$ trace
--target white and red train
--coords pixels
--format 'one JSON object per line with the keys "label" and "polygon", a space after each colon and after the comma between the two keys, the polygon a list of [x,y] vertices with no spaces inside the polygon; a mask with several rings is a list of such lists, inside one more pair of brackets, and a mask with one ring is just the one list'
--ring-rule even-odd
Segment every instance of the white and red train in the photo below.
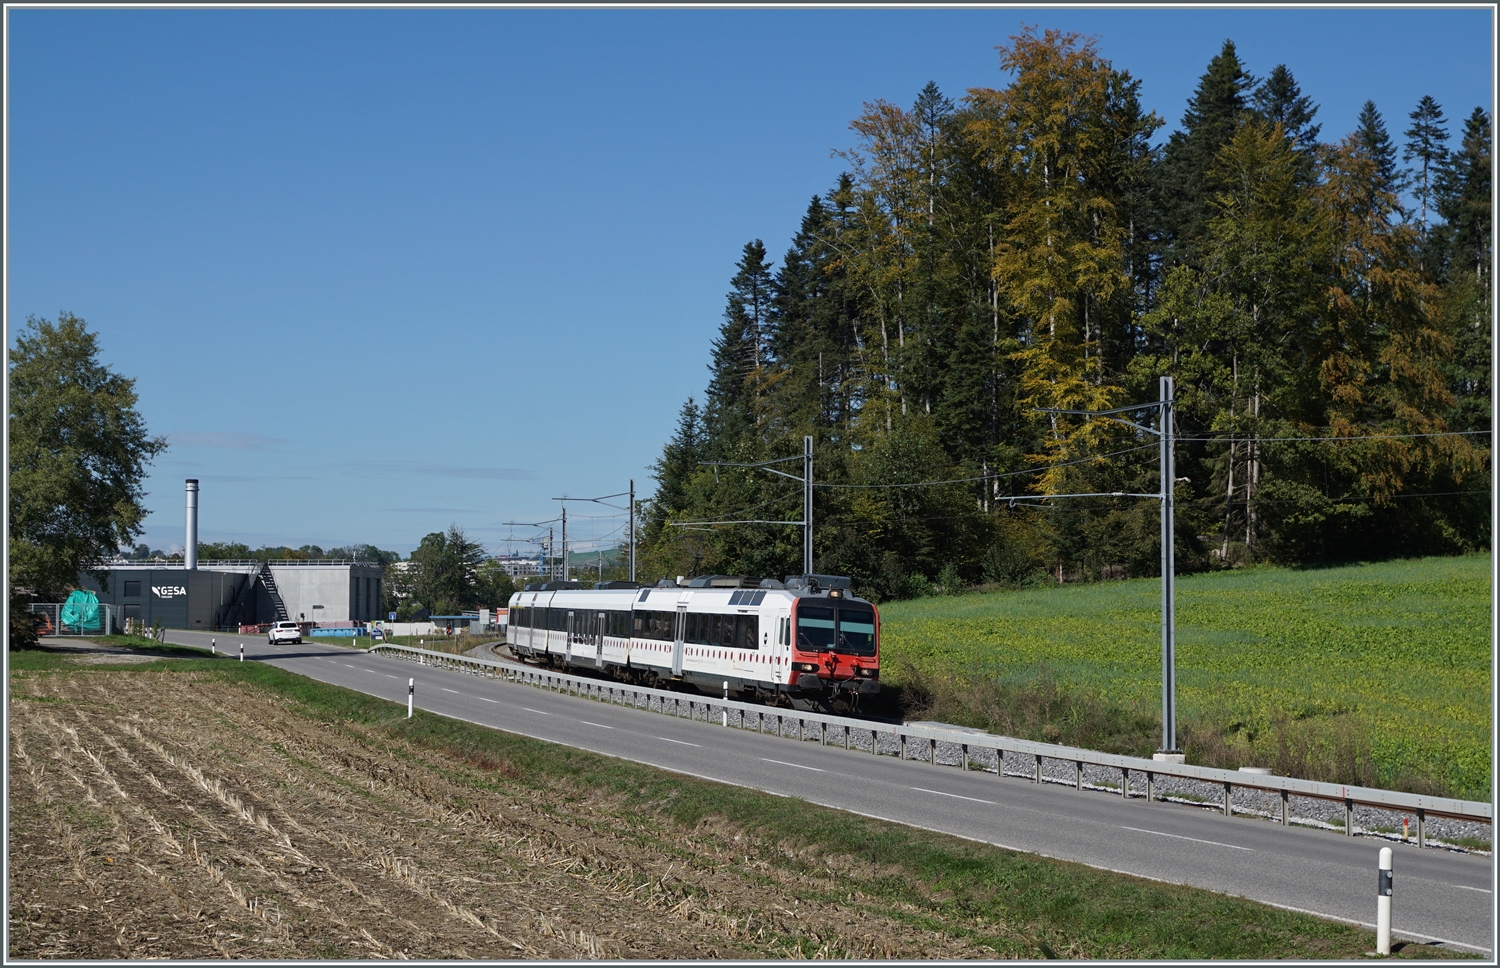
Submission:
{"label": "white and red train", "polygon": [[654,587],[607,581],[588,591],[575,582],[533,583],[509,599],[507,643],[516,656],[562,668],[591,669],[641,685],[669,687],[679,683],[719,696],[727,687],[732,697],[844,710],[856,708],[860,696],[879,692],[879,614],[872,603],[850,595],[848,578],[815,575],[789,577],[786,582],[723,576],[698,577],[679,585],[665,580]]}

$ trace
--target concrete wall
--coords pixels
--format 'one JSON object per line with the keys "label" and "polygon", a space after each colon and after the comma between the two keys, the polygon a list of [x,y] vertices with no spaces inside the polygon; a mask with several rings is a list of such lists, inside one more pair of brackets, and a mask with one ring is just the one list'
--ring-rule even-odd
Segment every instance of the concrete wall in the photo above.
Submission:
{"label": "concrete wall", "polygon": [[381,569],[374,565],[271,565],[270,569],[289,616],[292,620],[315,622],[350,621],[369,621],[379,618]]}

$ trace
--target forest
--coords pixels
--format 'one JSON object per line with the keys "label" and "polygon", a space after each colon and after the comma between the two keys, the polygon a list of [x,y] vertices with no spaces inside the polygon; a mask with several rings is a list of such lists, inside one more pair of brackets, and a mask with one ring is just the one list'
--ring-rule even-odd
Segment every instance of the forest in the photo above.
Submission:
{"label": "forest", "polygon": [[[1097,39],[1026,27],[997,50],[1006,87],[975,87],[954,101],[929,82],[909,109],[875,100],[854,120],[837,183],[812,201],[778,266],[760,239],[746,243],[732,276],[704,393],[688,400],[653,470],[658,488],[644,511],[642,577],[713,573],[781,576],[802,571],[801,527],[748,522],[802,520],[802,485],[748,464],[800,456],[805,435],[814,438],[814,571],[850,575],[861,593],[881,601],[981,585],[997,587],[1158,575],[1160,501],[1136,497],[1046,498],[1050,495],[1159,492],[1158,438],[1127,423],[1054,410],[1095,411],[1156,402],[1163,375],[1174,379],[1176,568],[1185,572],[1265,562],[1309,564],[1468,552],[1490,545],[1491,119],[1482,107],[1453,122],[1426,96],[1392,129],[1368,100],[1353,131],[1329,137],[1316,120],[1318,107],[1284,64],[1257,79],[1228,40],[1207,66],[1175,132],[1153,145],[1164,120],[1141,107],[1140,82],[1100,55]],[[1154,428],[1154,410],[1119,415]],[[768,467],[800,475],[796,461]]]}

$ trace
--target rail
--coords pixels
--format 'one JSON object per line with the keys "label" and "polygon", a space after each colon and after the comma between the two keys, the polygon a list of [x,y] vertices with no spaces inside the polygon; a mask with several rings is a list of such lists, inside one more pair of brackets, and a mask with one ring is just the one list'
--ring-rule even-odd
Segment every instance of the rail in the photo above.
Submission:
{"label": "rail", "polygon": [[[799,738],[805,739],[810,726],[815,726],[821,743],[827,746],[831,732],[849,750],[852,738],[868,735],[873,755],[894,755],[938,765],[937,743],[959,747],[958,767],[971,770],[973,751],[993,751],[998,775],[1084,787],[1083,767],[1092,766],[1121,771],[1121,794],[1129,798],[1131,773],[1146,777],[1146,800],[1155,800],[1155,780],[1166,777],[1203,782],[1224,790],[1222,813],[1233,814],[1233,791],[1238,788],[1280,794],[1280,825],[1290,826],[1289,798],[1295,796],[1342,803],[1345,809],[1344,833],[1353,837],[1355,805],[1415,814],[1418,846],[1426,845],[1425,822],[1428,817],[1443,817],[1492,824],[1492,805],[1487,803],[1322,782],[1282,776],[1159,761],[1026,740],[942,725],[881,723],[814,712],[805,712],[609,681],[385,643],[368,651],[436,667],[480,675],[614,703],[626,703],[640,710],[643,697],[649,712],[652,700],[659,700],[663,715],[671,702],[674,714],[696,719],[699,706],[708,722],[714,710],[723,711],[726,726],[730,710],[739,713],[740,728],[749,728],[752,715],[761,733],[773,719],[778,737],[795,721]],[[1072,783],[1043,777],[1043,763],[1049,760],[1073,765]],[[1019,758],[1030,768],[1020,773],[1006,771],[1006,754]],[[890,737],[890,752],[880,750],[884,737]],[[915,742],[922,756],[907,755]]]}

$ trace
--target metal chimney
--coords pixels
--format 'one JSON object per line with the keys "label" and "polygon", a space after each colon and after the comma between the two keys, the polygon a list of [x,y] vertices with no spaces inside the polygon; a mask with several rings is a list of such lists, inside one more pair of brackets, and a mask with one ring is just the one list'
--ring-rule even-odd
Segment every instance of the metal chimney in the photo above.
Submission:
{"label": "metal chimney", "polygon": [[198,519],[198,499],[199,483],[197,479],[187,479],[185,483],[186,505],[185,566],[187,570],[197,570]]}

